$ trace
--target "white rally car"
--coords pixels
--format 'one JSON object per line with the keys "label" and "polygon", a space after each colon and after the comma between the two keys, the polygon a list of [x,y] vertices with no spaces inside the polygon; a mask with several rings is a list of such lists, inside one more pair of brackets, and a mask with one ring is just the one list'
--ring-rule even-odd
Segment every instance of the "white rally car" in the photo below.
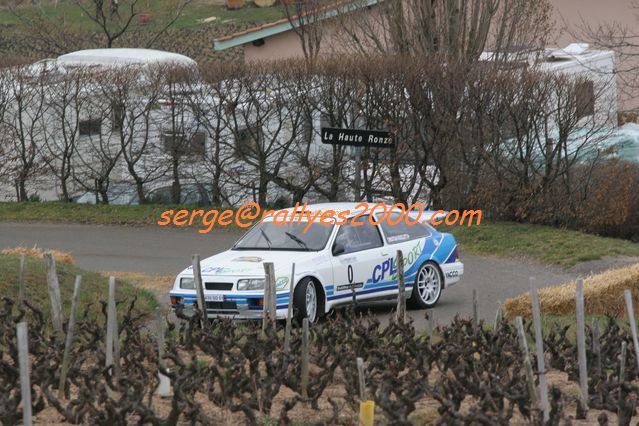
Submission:
{"label": "white rally car", "polygon": [[[286,318],[289,301],[293,302],[293,312],[298,321],[307,316],[312,323],[336,306],[352,303],[354,291],[358,302],[386,299],[396,299],[398,292],[396,253],[399,248],[403,252],[407,299],[416,307],[431,308],[437,303],[443,290],[460,279],[464,270],[463,263],[458,260],[456,242],[451,234],[441,233],[429,225],[420,223],[430,216],[425,212],[418,224],[408,225],[403,221],[391,226],[385,219],[377,225],[371,224],[366,215],[356,218],[357,226],[347,222],[343,224],[322,224],[316,221],[309,225],[305,220],[284,224],[274,223],[272,218],[254,226],[229,250],[202,260],[201,271],[208,318],[229,317],[240,319],[261,318],[263,313],[265,272],[263,262],[273,262],[275,271],[277,298],[277,319]],[[174,309],[192,306],[196,303],[192,266],[177,275],[170,297]],[[307,206],[307,210],[350,212],[348,216],[351,220],[359,211],[354,203],[328,203]],[[402,212],[390,212],[392,224]],[[293,300],[289,300],[290,284],[294,285]],[[295,277],[291,283],[291,270],[295,262]]]}

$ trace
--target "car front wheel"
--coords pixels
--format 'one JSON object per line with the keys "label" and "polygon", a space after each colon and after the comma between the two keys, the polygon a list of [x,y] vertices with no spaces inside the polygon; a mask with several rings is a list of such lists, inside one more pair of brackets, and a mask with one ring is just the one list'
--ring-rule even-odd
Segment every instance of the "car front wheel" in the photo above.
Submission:
{"label": "car front wheel", "polygon": [[315,283],[309,278],[305,278],[296,286],[293,299],[294,314],[294,318],[298,324],[301,324],[304,318],[308,318],[309,323],[315,323],[319,316],[319,295]]}
{"label": "car front wheel", "polygon": [[440,298],[443,285],[443,281],[441,273],[438,266],[433,262],[427,262],[422,265],[417,273],[410,300],[411,303],[417,307],[422,308],[430,308],[434,307]]}

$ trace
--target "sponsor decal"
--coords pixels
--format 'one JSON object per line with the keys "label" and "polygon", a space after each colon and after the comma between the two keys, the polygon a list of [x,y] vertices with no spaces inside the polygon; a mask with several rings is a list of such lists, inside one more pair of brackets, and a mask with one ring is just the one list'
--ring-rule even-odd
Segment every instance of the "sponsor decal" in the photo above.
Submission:
{"label": "sponsor decal", "polygon": [[457,270],[454,270],[446,272],[445,276],[448,278],[452,278],[460,276],[459,275],[459,271]]}
{"label": "sponsor decal", "polygon": [[288,285],[289,281],[289,277],[286,276],[276,277],[276,289],[281,290],[279,289],[283,289]]}
{"label": "sponsor decal", "polygon": [[263,260],[263,258],[256,256],[243,256],[241,257],[240,257],[233,259],[233,261],[242,262],[262,262]]}
{"label": "sponsor decal", "polygon": [[409,239],[411,237],[407,234],[401,234],[399,235],[393,236],[389,236],[387,239],[389,243],[404,241]]}
{"label": "sponsor decal", "polygon": [[360,283],[356,283],[339,285],[336,287],[336,291],[352,290],[354,289],[363,288],[363,282],[358,282]]}
{"label": "sponsor decal", "polygon": [[237,268],[221,267],[217,267],[209,266],[211,267],[206,267],[202,268],[201,272],[204,274],[206,273],[227,274],[243,273],[251,271],[250,270],[250,268]]}
{"label": "sponsor decal", "polygon": [[[372,283],[376,283],[385,281],[385,279],[396,280],[397,276],[396,260],[394,256],[387,259],[373,268],[372,279]],[[418,259],[422,251],[421,242],[417,242],[405,256],[404,261],[404,271],[408,270]]]}

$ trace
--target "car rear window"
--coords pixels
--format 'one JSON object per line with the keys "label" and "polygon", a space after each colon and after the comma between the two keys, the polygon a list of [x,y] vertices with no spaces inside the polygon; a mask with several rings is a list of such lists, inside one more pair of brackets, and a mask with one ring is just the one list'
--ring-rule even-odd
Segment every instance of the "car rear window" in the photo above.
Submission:
{"label": "car rear window", "polygon": [[389,218],[385,218],[379,222],[383,231],[387,244],[394,244],[429,236],[431,233],[427,226],[420,223],[418,223],[411,225],[407,224],[403,218],[400,218],[401,213],[397,212],[398,213],[391,213]]}

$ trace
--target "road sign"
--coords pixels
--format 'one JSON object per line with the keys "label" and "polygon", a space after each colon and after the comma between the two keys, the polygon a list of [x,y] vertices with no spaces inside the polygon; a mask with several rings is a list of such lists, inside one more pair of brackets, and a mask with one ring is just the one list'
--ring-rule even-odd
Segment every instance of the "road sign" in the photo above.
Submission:
{"label": "road sign", "polygon": [[385,131],[357,129],[332,128],[324,127],[321,130],[322,142],[327,144],[342,145],[370,147],[386,148],[390,148],[394,147],[394,141],[389,132]]}

